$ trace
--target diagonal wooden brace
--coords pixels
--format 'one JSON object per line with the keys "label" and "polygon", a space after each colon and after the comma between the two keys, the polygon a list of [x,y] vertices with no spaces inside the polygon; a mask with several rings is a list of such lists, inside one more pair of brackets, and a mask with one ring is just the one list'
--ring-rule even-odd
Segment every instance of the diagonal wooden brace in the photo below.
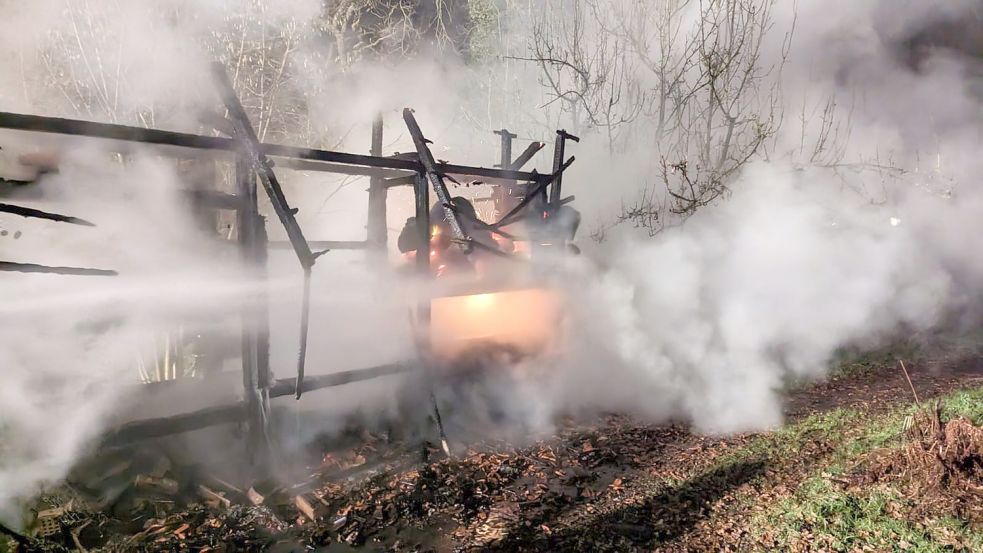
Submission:
{"label": "diagonal wooden brace", "polygon": [[470,237],[466,235],[461,225],[457,213],[452,207],[450,195],[442,176],[437,169],[436,162],[429,148],[421,130],[411,110],[407,107],[403,112],[403,116],[418,153],[419,160],[424,169],[424,175],[429,183],[442,207],[452,235],[452,239],[457,242],[465,253],[469,253],[474,249]]}
{"label": "diagonal wooden brace", "polygon": [[234,90],[223,65],[219,63],[214,63],[212,69],[219,93],[226,107],[238,141],[245,156],[262,183],[276,213],[287,233],[290,242],[304,270],[304,290],[300,329],[300,340],[295,391],[299,400],[303,390],[309,326],[309,312],[311,271],[317,256],[312,252],[294,215],[295,211],[290,208],[269,162],[262,150],[262,146]]}
{"label": "diagonal wooden brace", "polygon": [[523,200],[497,222],[490,226],[497,228],[508,225],[515,221],[517,217],[536,196],[543,193],[552,183],[561,177],[563,172],[576,160],[575,156],[571,156],[566,162],[559,166],[558,170],[553,173],[551,179],[541,183],[529,191]]}
{"label": "diagonal wooden brace", "polygon": [[222,64],[216,63],[211,66],[220,96],[229,112],[230,121],[235,129],[235,137],[260,180],[270,200],[276,214],[284,228],[301,264],[306,271],[314,265],[315,258],[294,215],[295,211],[290,208],[268,159],[262,150],[262,146],[235,92]]}

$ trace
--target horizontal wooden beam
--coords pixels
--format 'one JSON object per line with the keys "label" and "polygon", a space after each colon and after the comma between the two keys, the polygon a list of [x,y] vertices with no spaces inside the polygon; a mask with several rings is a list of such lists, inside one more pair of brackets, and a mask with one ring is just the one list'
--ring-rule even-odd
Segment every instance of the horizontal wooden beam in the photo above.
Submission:
{"label": "horizontal wooden beam", "polygon": [[[199,135],[130,126],[42,116],[0,112],[0,128],[16,130],[69,135],[159,145],[210,150],[239,151],[238,142],[228,138]],[[364,155],[270,144],[261,144],[262,153],[271,156],[302,160],[415,172],[419,172],[423,169],[418,160]],[[437,170],[443,174],[527,181],[545,182],[551,179],[549,175],[512,170],[438,163]],[[332,172],[332,166],[322,168],[327,172]],[[316,170],[314,166],[309,166],[308,170]]]}
{"label": "horizontal wooden beam", "polygon": [[370,177],[380,175],[384,178],[395,178],[414,174],[403,170],[371,168],[324,162],[273,156],[275,160],[275,168],[282,168],[299,171],[325,172],[335,174]]}
{"label": "horizontal wooden beam", "polygon": [[0,271],[7,272],[36,273],[41,273],[80,276],[118,276],[117,271],[113,270],[74,267],[56,266],[51,266],[29,263],[24,263],[5,261],[0,261]]}
{"label": "horizontal wooden beam", "polygon": [[244,420],[246,411],[243,402],[230,405],[211,407],[188,413],[167,417],[140,420],[127,423],[104,436],[103,445],[109,447],[118,447],[145,439],[158,438],[174,434],[197,430],[221,424],[237,423]]}
{"label": "horizontal wooden beam", "polygon": [[86,220],[80,218],[53,213],[23,206],[0,203],[0,212],[8,213],[27,218],[34,218],[92,227],[94,224]]}
{"label": "horizontal wooden beam", "polygon": [[[315,250],[358,250],[369,248],[368,242],[364,240],[360,241],[341,241],[325,240],[323,241],[309,241],[311,248]],[[279,241],[270,241],[269,246],[274,249],[285,249],[289,248],[289,242]]]}
{"label": "horizontal wooden beam", "polygon": [[238,196],[213,190],[180,190],[185,197],[206,207],[218,209],[237,210],[242,206],[242,202]]}
{"label": "horizontal wooden beam", "polygon": [[[138,420],[121,425],[104,436],[102,444],[107,447],[120,447],[145,439],[150,439],[197,430],[216,425],[243,422],[246,416],[245,403],[239,402],[233,404],[211,407],[179,415]],[[415,366],[408,363],[395,363],[362,369],[344,371],[323,375],[307,376],[303,382],[303,393],[407,372]],[[180,379],[139,385],[130,391],[136,394],[165,394],[178,400],[182,395],[189,395],[207,388],[219,390],[232,388],[239,376],[232,373],[223,373],[213,378]],[[269,391],[270,398],[292,395],[296,392],[296,380],[292,378],[275,380]]]}
{"label": "horizontal wooden beam", "polygon": [[[516,185],[520,186],[528,184],[524,181],[519,183],[513,180],[502,178],[488,177],[477,179],[472,179],[472,175],[456,173],[442,173],[443,176],[459,181],[467,182],[470,181],[477,181],[483,184],[507,186],[512,186]],[[402,186],[412,186],[416,175],[409,175],[385,179],[385,184],[386,188],[392,188]],[[547,175],[547,178],[537,180],[532,182],[540,182],[543,180],[549,180]],[[538,175],[540,178],[544,175]],[[440,166],[438,163],[438,171]]]}
{"label": "horizontal wooden beam", "polygon": [[[303,380],[301,392],[308,392],[324,388],[340,386],[356,382],[407,372],[413,368],[411,364],[397,363],[369,368],[344,371],[322,375],[308,376]],[[296,392],[296,379],[291,378],[276,380],[268,392],[270,398],[292,395]]]}

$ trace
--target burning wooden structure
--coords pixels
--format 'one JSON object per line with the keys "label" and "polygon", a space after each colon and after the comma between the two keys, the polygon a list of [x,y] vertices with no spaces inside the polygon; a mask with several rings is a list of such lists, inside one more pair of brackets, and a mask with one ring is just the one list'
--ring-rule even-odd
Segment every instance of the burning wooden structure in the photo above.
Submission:
{"label": "burning wooden structure", "polygon": [[[319,256],[336,249],[356,249],[385,252],[387,247],[387,190],[400,186],[413,186],[421,244],[430,241],[430,194],[435,196],[448,222],[454,246],[467,253],[475,249],[494,250],[467,235],[461,219],[470,216],[454,208],[444,179],[477,179],[494,186],[493,201],[505,215],[495,224],[472,219],[467,222],[494,233],[506,234],[500,228],[515,221],[535,198],[557,208],[573,199],[561,197],[562,175],[575,158],[564,159],[566,140],[579,140],[562,130],[557,133],[552,170],[548,175],[521,169],[545,144],[536,142],[514,159],[511,154],[513,134],[501,130],[501,164],[495,168],[460,165],[436,161],[411,109],[402,113],[416,150],[412,155],[383,156],[383,126],[381,116],[373,122],[370,155],[364,155],[260,143],[220,63],[212,71],[228,117],[215,118],[211,125],[226,137],[197,135],[136,127],[12,113],[0,113],[0,129],[79,136],[96,139],[199,150],[228,152],[234,155],[235,194],[212,191],[189,191],[196,205],[235,212],[239,248],[250,276],[263,278],[269,246],[264,217],[260,215],[258,180],[287,236],[306,278],[296,378],[273,380],[269,360],[270,331],[267,302],[261,302],[257,312],[244,313],[242,333],[242,378],[244,400],[233,404],[216,406],[175,416],[133,421],[113,430],[104,442],[111,446],[229,423],[246,423],[250,450],[260,464],[267,457],[269,444],[269,403],[272,398],[290,395],[300,398],[304,392],[400,373],[412,369],[418,362],[404,362],[305,378],[305,357],[309,309],[310,274]],[[307,241],[294,216],[297,210],[291,207],[277,179],[272,158],[279,167],[369,177],[367,234],[364,241]],[[43,266],[20,262],[0,261],[0,270],[103,276],[115,276],[114,270]],[[81,219],[0,203],[0,211],[75,224],[92,224]],[[430,332],[430,304],[418,308],[419,328]],[[422,275],[431,275],[429,255],[418,255],[415,262]],[[183,388],[179,382],[158,382],[146,386]],[[506,257],[511,255],[497,250],[489,253]],[[180,392],[194,393],[190,386]]]}

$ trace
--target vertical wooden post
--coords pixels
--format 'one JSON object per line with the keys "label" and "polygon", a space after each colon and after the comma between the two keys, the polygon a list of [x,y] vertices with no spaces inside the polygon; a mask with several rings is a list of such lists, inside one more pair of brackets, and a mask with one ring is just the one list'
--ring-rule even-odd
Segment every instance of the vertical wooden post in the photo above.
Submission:
{"label": "vertical wooden post", "polygon": [[[432,278],[431,259],[431,232],[429,188],[430,184],[424,173],[418,173],[414,180],[415,208],[415,218],[418,235],[417,240],[418,245],[415,256],[416,267],[420,278],[425,282]],[[431,340],[431,304],[428,287],[424,287],[417,306],[417,318],[418,346],[421,359],[429,359]]]}
{"label": "vertical wooden post", "polygon": [[[497,184],[493,185],[492,199],[496,214],[496,218],[512,209],[518,203],[514,196],[514,192],[515,182],[513,181],[508,184]],[[500,156],[500,160],[499,167],[506,170],[512,168],[512,140],[518,136],[505,129],[501,129],[493,132],[501,137]]]}
{"label": "vertical wooden post", "polygon": [[[268,428],[268,389],[270,385],[269,360],[269,330],[268,305],[265,291],[259,291],[256,296],[245,299],[242,314],[242,362],[244,397],[247,412],[248,450],[253,462],[262,467],[268,463],[270,451]],[[241,156],[237,156],[235,163],[235,178],[236,192],[241,201],[237,214],[238,240],[247,279],[252,285],[265,282],[267,243],[264,220],[259,214],[255,172],[248,161]]]}
{"label": "vertical wooden post", "polygon": [[[379,252],[385,252],[387,248],[388,231],[387,226],[387,190],[380,170],[370,178],[368,209],[367,232],[366,236],[371,250]],[[383,121],[380,113],[373,122],[370,154],[381,158],[383,142]]]}
{"label": "vertical wooden post", "polygon": [[[414,182],[415,204],[415,218],[418,235],[418,247],[416,251],[416,265],[421,277],[427,279],[431,278],[430,249],[431,227],[430,215],[429,180],[421,173],[417,173]],[[430,312],[430,300],[426,298],[420,302],[418,318],[420,323],[426,326],[425,330],[429,336]]]}
{"label": "vertical wooden post", "polygon": [[[555,145],[552,171],[555,175],[563,167],[565,152],[565,145],[567,134],[565,130],[558,130]],[[554,205],[557,205],[560,199],[562,191],[562,173],[560,173],[551,184],[549,194],[549,202]],[[546,195],[544,190],[544,196]]]}
{"label": "vertical wooden post", "polygon": [[[443,450],[448,457],[452,456],[433,386],[432,361],[432,317],[430,291],[429,287],[424,287],[417,307],[417,341],[419,357],[423,365],[430,392],[430,398]],[[416,252],[416,265],[422,279],[428,280],[432,278],[430,253],[431,249],[431,230],[429,190],[431,183],[427,175],[418,172],[414,180],[416,221],[418,236],[418,246]]]}
{"label": "vertical wooden post", "polygon": [[505,129],[501,129],[493,132],[501,137],[500,160],[499,167],[506,170],[511,168],[512,162],[512,140],[518,136]]}

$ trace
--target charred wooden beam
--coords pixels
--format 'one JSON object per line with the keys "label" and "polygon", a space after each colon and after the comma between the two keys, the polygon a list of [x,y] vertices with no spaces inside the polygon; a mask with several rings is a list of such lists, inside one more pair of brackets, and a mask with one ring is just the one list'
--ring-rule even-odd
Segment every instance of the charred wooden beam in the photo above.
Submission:
{"label": "charred wooden beam", "polygon": [[[313,250],[356,250],[367,249],[371,247],[369,241],[348,241],[326,240],[320,241],[309,241],[308,243]],[[272,249],[285,249],[290,248],[290,243],[282,241],[271,241],[269,244]]]}
{"label": "charred wooden beam", "polygon": [[[415,369],[413,364],[407,362],[380,365],[366,368],[341,371],[329,374],[309,376],[304,380],[304,392],[330,387],[334,387],[380,377],[408,372]],[[216,378],[209,379],[193,378],[169,380],[136,385],[132,387],[131,393],[164,394],[175,397],[201,390],[203,386],[208,386],[210,390],[231,390],[236,378],[234,373],[220,373]],[[271,381],[266,388],[270,398],[287,396],[295,392],[295,381],[292,377]]]}
{"label": "charred wooden beam", "polygon": [[[494,131],[501,136],[500,159],[499,167],[517,170],[521,168],[531,157],[543,147],[543,143],[535,142],[530,144],[517,160],[513,161],[512,156],[512,143],[516,135],[506,130]],[[520,189],[515,181],[493,183],[494,188],[491,199],[496,213],[502,213],[508,211],[517,203],[515,191]]]}
{"label": "charred wooden beam", "polygon": [[190,200],[209,208],[231,210],[237,210],[241,208],[242,204],[241,199],[236,195],[229,194],[213,190],[182,190],[181,193]]}
{"label": "charred wooden beam", "polygon": [[548,179],[548,175],[545,175],[534,172],[527,172],[508,169],[502,169],[473,167],[437,162],[435,168],[439,174],[458,178],[458,180],[466,180],[470,177],[482,177],[487,183],[492,181],[487,179],[493,179],[542,182]]}
{"label": "charred wooden beam", "polygon": [[[242,307],[241,347],[242,379],[248,428],[248,452],[257,466],[265,466],[270,458],[268,386],[269,382],[269,309],[265,291],[260,291],[255,302],[246,302]],[[237,210],[238,243],[242,257],[244,271],[248,279],[254,279],[261,282],[265,281],[267,255],[266,246],[265,221],[259,213],[256,176],[248,161],[237,155],[235,167],[235,182],[237,195],[241,200],[241,209]]]}
{"label": "charred wooden beam", "polygon": [[[483,177],[479,179],[472,179],[474,175],[462,173],[446,172],[442,170],[442,167],[438,161],[437,167],[438,173],[447,178],[457,181],[468,181],[483,184],[506,186],[528,186],[526,182],[516,183],[516,181],[505,178],[489,177]],[[392,188],[402,186],[411,186],[416,175],[407,175],[398,177],[385,179],[385,184],[386,188]],[[549,179],[549,175],[542,175],[536,172],[528,173],[536,178],[529,181],[532,185]]]}
{"label": "charred wooden beam", "polygon": [[65,275],[86,276],[118,276],[118,271],[111,270],[58,266],[50,266],[35,264],[4,261],[0,261],[0,271],[9,272],[38,273],[44,273]]}
{"label": "charred wooden beam", "polygon": [[481,229],[483,229],[513,241],[518,240],[517,236],[505,231],[504,231],[492,224],[487,223],[476,217],[468,213],[460,211],[452,206],[452,208],[457,213],[460,218],[467,219],[472,224]]}
{"label": "charred wooden beam", "polygon": [[226,138],[206,136],[138,127],[42,116],[0,112],[0,128],[27,131],[90,137],[103,139],[192,148],[226,150],[231,151],[235,149],[235,142]]}
{"label": "charred wooden beam", "polygon": [[[330,387],[335,387],[366,380],[408,372],[412,369],[412,365],[397,363],[362,369],[344,371],[323,375],[307,376],[302,383],[302,392],[308,392]],[[279,379],[274,382],[269,391],[270,398],[286,396],[296,393],[296,383],[294,379]]]}
{"label": "charred wooden beam", "polygon": [[[229,138],[199,135],[129,126],[4,112],[0,112],[0,128],[87,137],[157,145],[233,152],[239,149],[237,141]],[[421,166],[418,161],[389,157],[381,157],[263,143],[261,147],[262,153],[268,156],[378,168],[419,172]],[[548,175],[509,170],[442,163],[438,163],[437,168],[443,174],[450,174],[524,181],[542,182]],[[308,170],[321,170],[332,172],[332,165],[321,169],[311,165]]]}
{"label": "charred wooden beam", "polygon": [[[403,117],[415,145],[420,162],[424,170],[422,174],[429,183],[444,211],[445,217],[453,239],[458,242],[461,248],[467,252],[471,250],[471,241],[462,228],[456,212],[452,208],[450,195],[442,176],[437,170],[435,160],[427,144],[428,140],[424,136],[411,110],[407,107],[403,112]],[[420,244],[429,244],[429,238]],[[429,248],[425,248],[424,254],[428,254]],[[426,228],[429,234],[429,224]]]}
{"label": "charred wooden beam", "polygon": [[533,142],[516,158],[511,163],[509,169],[518,171],[537,153],[545,147],[545,143],[541,142]]}
{"label": "charred wooden beam", "polygon": [[[503,129],[494,133],[502,136],[501,156],[502,162],[497,166],[510,171],[518,171],[537,153],[546,145],[541,142],[533,142],[513,161],[506,161],[511,158],[511,147],[512,139],[516,136]],[[414,184],[415,175],[406,175],[387,179],[384,184],[387,188]],[[515,180],[493,177],[486,177],[482,183],[502,186],[516,186]],[[461,180],[467,180],[471,175],[463,173],[456,173],[444,172],[444,176]],[[541,182],[549,177],[534,172],[529,175],[535,175],[538,179],[524,179],[534,182]],[[438,162],[438,169],[442,169],[442,165]]]}
{"label": "charred wooden beam", "polygon": [[[103,437],[103,445],[107,447],[121,447],[145,439],[159,438],[180,433],[198,430],[217,425],[243,422],[249,419],[248,401],[228,405],[211,407],[179,415],[132,421],[118,427]],[[335,373],[308,377],[303,382],[305,392],[344,385],[407,372],[414,370],[415,365],[408,363],[394,363],[362,369],[343,371]],[[269,399],[295,394],[295,379],[277,379],[267,390]],[[157,383],[143,386],[162,387],[177,387],[182,390],[189,385],[177,381],[173,384]]]}
{"label": "charred wooden beam", "polygon": [[[387,224],[387,189],[385,185],[384,176],[381,171],[377,170],[371,177],[368,195],[368,217],[366,229],[367,242],[377,251],[384,252],[387,246],[388,231]],[[380,114],[373,122],[370,154],[377,157],[382,155],[383,139],[383,121]]]}
{"label": "charred wooden beam", "polygon": [[269,161],[263,151],[255,130],[240,102],[225,71],[225,66],[215,62],[212,66],[212,75],[229,115],[244,156],[259,179],[277,215],[304,270],[304,294],[300,315],[300,346],[297,356],[297,399],[300,399],[304,377],[304,368],[307,361],[307,338],[311,317],[311,270],[317,257],[312,251],[294,215],[297,211],[291,208]]}
{"label": "charred wooden beam", "polygon": [[27,218],[35,218],[86,226],[95,226],[94,224],[86,220],[76,217],[57,214],[31,208],[2,203],[0,203],[0,212],[8,213]]}
{"label": "charred wooden beam", "polygon": [[[415,180],[414,187],[415,209],[415,216],[418,246],[415,255],[416,268],[421,278],[430,280],[431,276],[430,241],[431,237],[430,205],[429,192],[427,179],[421,174],[417,174]],[[429,312],[430,306],[429,302],[421,302],[417,308],[422,312],[428,312],[426,318],[429,322]],[[422,314],[417,316],[422,318]]]}
{"label": "charred wooden beam", "polygon": [[558,130],[555,146],[553,165],[552,169],[554,177],[551,185],[551,189],[549,195],[549,201],[553,206],[558,206],[562,193],[562,169],[565,169],[568,164],[564,164],[563,160],[565,156],[565,145],[567,140],[572,140],[579,143],[579,138],[563,130]]}
{"label": "charred wooden beam", "polygon": [[501,140],[500,151],[500,163],[498,166],[504,169],[510,168],[512,163],[512,140],[518,136],[505,129],[492,132],[500,136]]}
{"label": "charred wooden beam", "polygon": [[[535,188],[528,192],[523,200],[497,222],[490,226],[497,228],[510,224],[516,220],[518,215],[538,196],[545,193],[547,188],[552,182],[552,181],[538,184]],[[575,161],[575,157],[571,156],[566,162],[561,165],[552,175],[554,179],[559,178],[566,169]]]}
{"label": "charred wooden beam", "polygon": [[299,171],[321,172],[353,176],[359,176],[372,177],[380,174],[383,178],[397,178],[413,174],[405,170],[365,167],[342,164],[291,158],[287,157],[271,156],[275,158],[275,167]]}
{"label": "charred wooden beam", "polygon": [[188,413],[167,417],[140,420],[127,423],[119,427],[105,436],[102,444],[107,447],[117,447],[127,445],[140,440],[164,437],[169,435],[203,429],[211,426],[242,422],[247,414],[243,403],[212,407]]}
{"label": "charred wooden beam", "polygon": [[266,156],[245,111],[240,102],[226,73],[224,65],[217,63],[212,65],[212,74],[223,102],[228,110],[231,122],[235,128],[236,137],[245,157],[260,180],[281,223],[284,227],[303,268],[308,272],[313,265],[315,259],[294,216],[295,211],[290,208],[277,178],[272,170],[272,166]]}
{"label": "charred wooden beam", "polygon": [[302,309],[300,325],[300,343],[295,383],[295,397],[298,401],[303,394],[306,362],[306,355],[309,331],[310,311],[311,275],[311,270],[307,269],[304,273],[303,291],[302,298]]}
{"label": "charred wooden beam", "polygon": [[[210,208],[233,210],[239,209],[240,203],[238,196],[211,190],[181,190],[181,194],[195,202]],[[11,204],[0,203],[0,212],[8,213],[29,218],[35,218],[92,227],[97,226],[90,221],[77,217],[58,214]]]}
{"label": "charred wooden beam", "polygon": [[385,180],[385,185],[387,189],[400,186],[413,185],[416,178],[416,174],[412,174],[414,175],[410,175],[394,178],[390,178]]}
{"label": "charred wooden beam", "polygon": [[[377,168],[414,171],[420,166],[417,162],[398,159],[373,156],[284,146],[267,144],[263,144],[263,151],[266,155],[300,159],[311,161],[326,162]],[[313,169],[314,165],[308,168]]]}
{"label": "charred wooden beam", "polygon": [[[422,279],[429,280],[432,276],[430,264],[430,189],[424,176],[420,173],[416,178],[413,188],[416,212],[416,230],[417,234],[416,241],[417,245],[415,257],[416,269]],[[430,301],[421,299],[417,307],[417,319],[420,325],[425,329],[428,336],[430,331]]]}
{"label": "charred wooden beam", "polygon": [[305,368],[309,326],[311,271],[317,256],[312,252],[294,215],[296,210],[291,209],[269,161],[262,150],[262,146],[235,92],[222,63],[214,63],[211,69],[220,95],[229,112],[230,119],[235,128],[235,133],[245,158],[250,164],[263,186],[279,219],[285,230],[304,271],[303,299],[300,326],[300,342],[298,356],[296,394],[298,400],[301,396]]}

